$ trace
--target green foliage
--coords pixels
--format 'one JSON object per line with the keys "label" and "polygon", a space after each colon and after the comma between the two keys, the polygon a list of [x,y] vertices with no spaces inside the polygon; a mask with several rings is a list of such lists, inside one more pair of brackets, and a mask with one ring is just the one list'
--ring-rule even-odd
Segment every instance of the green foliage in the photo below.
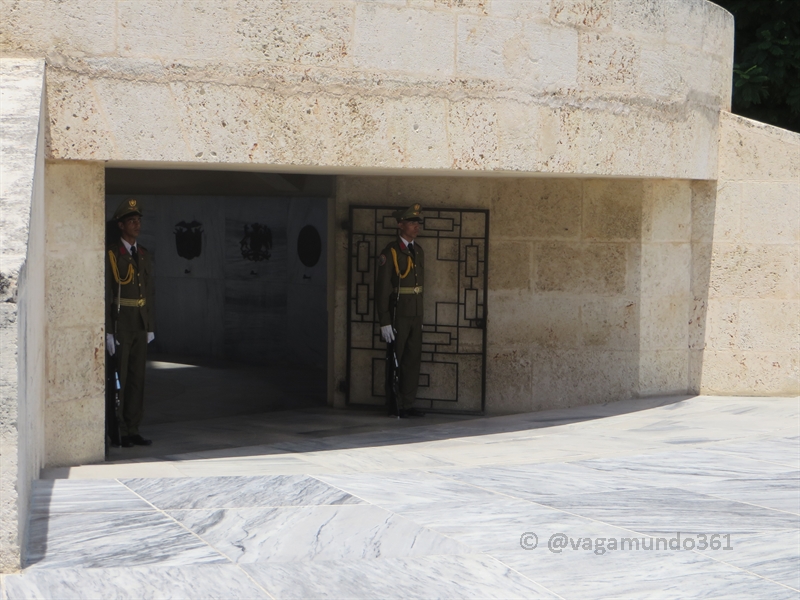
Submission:
{"label": "green foliage", "polygon": [[732,108],[735,113],[764,122],[795,131],[800,132],[800,0],[715,0],[715,2],[732,13],[735,19],[734,83]]}

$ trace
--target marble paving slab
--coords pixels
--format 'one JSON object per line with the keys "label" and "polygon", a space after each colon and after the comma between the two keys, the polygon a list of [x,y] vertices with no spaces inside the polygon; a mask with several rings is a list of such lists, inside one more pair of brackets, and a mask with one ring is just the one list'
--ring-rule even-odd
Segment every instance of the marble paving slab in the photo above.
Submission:
{"label": "marble paving slab", "polygon": [[[514,440],[519,447],[514,449],[521,450],[524,445],[524,452],[509,453],[497,452],[489,459],[482,452],[483,446],[473,445],[468,449],[471,456],[467,457],[461,452],[461,467],[479,466],[494,466],[576,462],[598,458],[612,458],[618,456],[637,456],[642,454],[664,452],[664,445],[653,440],[645,441],[627,438],[623,433],[606,431],[607,435],[600,434],[592,435],[592,445],[579,443],[574,433],[562,433],[542,438],[535,438],[528,440]],[[459,453],[463,446],[454,445],[442,448],[443,456]],[[502,447],[503,441],[492,445]]]}
{"label": "marble paving slab", "polygon": [[754,440],[730,444],[719,444],[710,448],[711,451],[735,455],[788,466],[800,470],[800,440],[796,437],[781,437],[765,440]]}
{"label": "marble paving slab", "polygon": [[538,499],[539,503],[582,516],[648,535],[673,535],[677,532],[696,534],[743,534],[800,529],[800,521],[796,515],[674,488],[649,488],[645,489],[572,496],[544,497]]}
{"label": "marble paving slab", "polygon": [[533,500],[542,496],[581,494],[623,490],[651,487],[648,482],[612,472],[602,471],[571,463],[550,463],[546,464],[477,468],[467,469],[439,469],[431,472],[437,475],[470,484],[491,491],[519,498]]}
{"label": "marble paving slab", "polygon": [[31,515],[69,513],[141,511],[153,511],[153,507],[117,480],[40,480],[34,482],[32,490],[31,507]]}
{"label": "marble paving slab", "polygon": [[441,556],[386,558],[376,560],[299,562],[267,565],[259,564],[243,565],[244,569],[275,598],[288,599],[318,598],[377,599],[483,598],[492,599],[529,598],[558,598],[541,586],[491,557],[484,555]]}
{"label": "marble paving slab", "polygon": [[[674,446],[668,451],[680,452],[695,446],[706,446],[730,440],[731,436],[737,432],[729,428],[720,427],[712,428],[689,427],[685,426],[681,427],[675,424],[672,431],[665,431],[659,438],[660,445]],[[644,432],[637,430],[629,433],[631,438],[641,442],[651,436],[651,432]],[[746,429],[742,428],[741,433],[747,433]]]}
{"label": "marble paving slab", "polygon": [[325,472],[332,473],[359,473],[384,470],[415,469],[427,469],[450,466],[451,462],[428,456],[409,447],[399,449],[392,447],[381,447],[377,448],[363,448],[348,450],[330,451],[307,453],[303,455],[305,460],[324,467]]}
{"label": "marble paving slab", "polygon": [[385,472],[347,475],[317,475],[319,479],[350,493],[366,501],[391,510],[398,506],[434,504],[451,501],[489,505],[497,499],[498,494],[462,482],[449,479],[419,470]]}
{"label": "marble paving slab", "polygon": [[732,479],[717,481],[712,483],[706,482],[689,485],[683,488],[702,494],[787,512],[800,516],[800,471],[788,471],[783,473],[771,474],[743,479]]}
{"label": "marble paving slab", "polygon": [[663,452],[630,457],[610,459],[606,458],[577,462],[580,466],[616,474],[648,483],[652,485],[677,487],[702,482],[711,483],[725,479],[745,478],[769,473],[778,474],[786,471],[786,466],[744,457],[716,453],[706,449],[694,449],[678,452]]}
{"label": "marble paving slab", "polygon": [[59,514],[47,516],[34,516],[30,520],[27,565],[34,565],[38,568],[59,568],[72,567],[93,568],[150,565],[172,566],[211,563],[229,563],[227,558],[204,543],[196,536],[163,513],[128,512],[124,513],[105,513]]}
{"label": "marble paving slab", "polygon": [[250,576],[235,565],[206,564],[202,566],[166,567],[162,566],[142,567],[125,566],[117,568],[72,568],[32,570],[20,575],[9,575],[5,577],[5,599],[12,600],[54,599],[63,600],[84,600],[88,599],[119,600],[151,600],[173,598],[190,598],[194,600],[263,599],[272,598],[269,594],[253,581]]}
{"label": "marble paving slab", "polygon": [[427,448],[418,452],[433,459],[460,466],[526,464],[533,462],[558,462],[581,459],[585,454],[572,448],[561,449],[550,447],[541,450],[541,442],[504,442],[500,440],[492,443],[471,443]]}
{"label": "marble paving slab", "polygon": [[468,553],[470,549],[462,544],[395,514],[371,505],[332,506],[172,511],[168,513],[209,544],[237,563],[270,562],[313,560],[350,559]]}
{"label": "marble paving slab", "polygon": [[692,551],[618,550],[595,555],[596,538],[592,538],[592,550],[565,550],[558,554],[536,550],[526,553],[522,551],[494,554],[495,558],[562,597],[571,599],[628,598],[634,599],[647,598],[659,599],[670,598],[690,599],[697,598],[742,598],[797,599],[798,592],[749,572]]}
{"label": "marble paving slab", "polygon": [[631,531],[587,518],[571,514],[543,505],[511,498],[500,499],[492,503],[490,511],[485,505],[472,503],[446,502],[434,505],[410,505],[398,508],[396,512],[412,521],[467,545],[475,551],[490,553],[524,551],[523,544],[526,548],[534,546],[536,550],[546,549],[550,537],[556,534],[565,534],[576,539],[588,536],[599,537],[624,537],[634,535]]}
{"label": "marble paving slab", "polygon": [[[699,431],[708,429],[713,431],[718,429],[731,430],[737,433],[741,431],[753,433],[769,432],[774,433],[769,427],[781,421],[778,414],[772,414],[766,418],[762,418],[757,422],[748,424],[747,418],[751,413],[756,414],[759,409],[750,405],[742,407],[735,405],[722,405],[713,408],[714,421],[708,422],[704,419],[687,419],[687,413],[668,409],[663,410],[656,418],[651,418],[655,415],[641,415],[645,418],[623,417],[630,423],[636,423],[635,427],[628,427],[632,431],[648,432],[652,434],[660,432],[670,435],[675,434],[680,434],[682,430]],[[700,411],[695,411],[696,417],[704,414]],[[736,439],[741,436],[737,435],[731,438]]]}
{"label": "marble paving slab", "polygon": [[262,457],[258,456],[239,458],[196,460],[192,459],[174,463],[181,476],[186,477],[220,476],[275,475],[308,474],[326,473],[326,469],[321,465],[317,465],[298,456],[284,454],[278,456],[270,455]]}
{"label": "marble paving slab", "polygon": [[703,553],[762,577],[800,591],[800,530],[783,532],[773,532],[768,534],[736,536],[731,545],[732,549],[721,554],[708,548]]}
{"label": "marble paving slab", "polygon": [[122,480],[122,483],[161,510],[179,509],[234,508],[354,504],[364,502],[341,490],[312,477],[301,475],[275,475],[271,476],[229,476],[169,479],[138,479]]}

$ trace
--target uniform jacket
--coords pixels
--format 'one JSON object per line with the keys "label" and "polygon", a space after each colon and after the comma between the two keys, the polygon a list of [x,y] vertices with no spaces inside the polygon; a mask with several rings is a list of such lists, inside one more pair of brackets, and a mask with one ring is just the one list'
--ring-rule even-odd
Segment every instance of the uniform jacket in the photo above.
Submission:
{"label": "uniform jacket", "polygon": [[[375,292],[375,304],[378,317],[381,326],[392,325],[392,314],[398,297],[397,293],[398,283],[401,288],[423,287],[424,281],[424,251],[418,243],[414,240],[415,257],[413,258],[403,242],[398,237],[386,246],[378,258],[378,265]],[[423,293],[416,294],[400,294],[397,306],[397,317],[423,317]],[[397,259],[397,270],[395,266],[391,249],[396,251]],[[401,278],[409,268],[409,260],[412,266],[405,278]]]}
{"label": "uniform jacket", "polygon": [[[121,241],[107,248],[105,260],[106,266],[106,333],[114,333],[118,331],[155,331],[155,315],[152,256],[141,244],[137,245],[138,267]],[[119,291],[121,298],[135,301],[143,300],[143,306],[121,306],[117,313],[117,298]],[[115,277],[110,254],[113,255],[121,281],[126,281],[131,268],[133,273],[130,282],[120,286]]]}

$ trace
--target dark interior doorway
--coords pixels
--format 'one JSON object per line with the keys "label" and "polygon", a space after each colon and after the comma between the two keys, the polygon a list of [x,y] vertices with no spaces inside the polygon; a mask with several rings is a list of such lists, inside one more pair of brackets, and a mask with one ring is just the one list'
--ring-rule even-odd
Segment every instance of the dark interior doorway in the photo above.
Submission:
{"label": "dark interior doorway", "polygon": [[[120,201],[136,196],[144,215],[139,243],[149,250],[155,264],[156,336],[148,351],[143,432],[154,438],[151,456],[159,456],[158,434],[188,438],[180,447],[194,451],[236,445],[235,440],[216,438],[207,423],[282,410],[313,410],[327,406],[328,323],[327,304],[327,253],[329,200],[334,195],[334,178],[326,176],[220,171],[106,169],[106,216],[109,220]],[[124,449],[113,449],[110,460],[127,458]],[[165,452],[174,452],[176,439],[170,439]],[[198,427],[177,426],[173,424],[199,423]]]}

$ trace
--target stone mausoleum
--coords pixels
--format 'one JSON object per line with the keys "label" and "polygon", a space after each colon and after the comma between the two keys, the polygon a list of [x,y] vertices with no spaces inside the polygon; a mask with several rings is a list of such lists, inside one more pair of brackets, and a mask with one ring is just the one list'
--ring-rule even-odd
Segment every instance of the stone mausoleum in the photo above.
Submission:
{"label": "stone mausoleum", "polygon": [[[141,241],[154,253],[159,297],[156,351],[268,363],[290,359],[324,371],[329,406],[382,405],[382,352],[371,299],[376,254],[392,235],[391,210],[419,202],[427,215],[421,242],[429,257],[420,405],[427,409],[493,415],[665,394],[796,395],[800,389],[800,135],[730,114],[734,26],[731,14],[703,0],[4,0],[0,4],[0,66],[2,138],[0,452],[0,566],[7,572],[20,567],[31,485],[42,467],[94,463],[104,459],[104,253],[106,220],[120,200],[135,195],[147,209]],[[205,253],[190,256],[191,233]]]}

